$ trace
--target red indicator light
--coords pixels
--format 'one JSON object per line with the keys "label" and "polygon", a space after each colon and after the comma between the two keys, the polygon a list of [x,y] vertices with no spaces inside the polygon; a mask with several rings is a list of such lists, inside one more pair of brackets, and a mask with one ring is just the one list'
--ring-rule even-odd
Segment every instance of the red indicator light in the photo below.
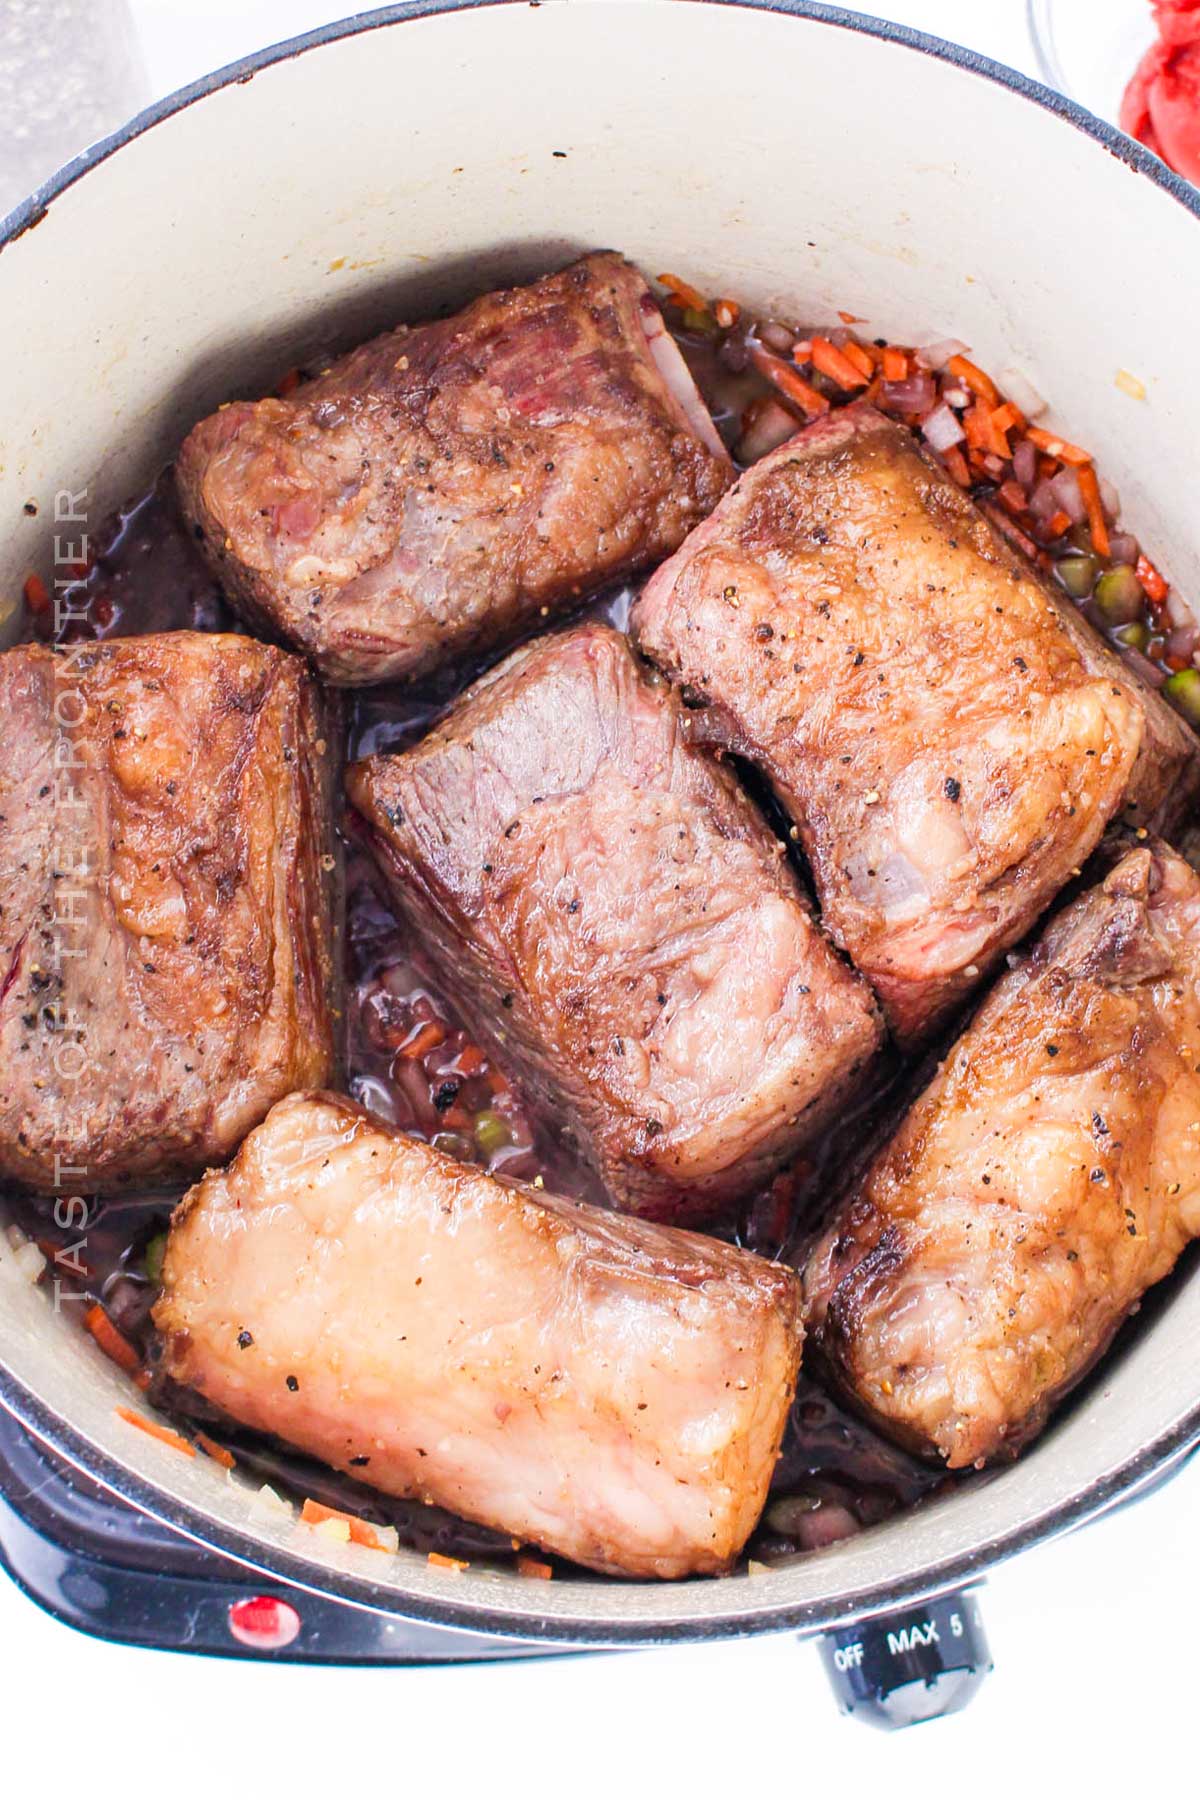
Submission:
{"label": "red indicator light", "polygon": [[261,1595],[231,1603],[228,1612],[228,1623],[231,1634],[241,1645],[260,1651],[282,1650],[295,1640],[301,1628],[301,1619],[296,1609],[286,1601],[270,1596]]}

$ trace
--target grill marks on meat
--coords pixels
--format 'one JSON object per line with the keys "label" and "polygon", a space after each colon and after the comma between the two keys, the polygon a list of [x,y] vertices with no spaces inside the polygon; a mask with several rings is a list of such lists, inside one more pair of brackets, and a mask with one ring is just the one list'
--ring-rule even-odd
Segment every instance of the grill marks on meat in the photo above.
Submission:
{"label": "grill marks on meat", "polygon": [[686,744],[678,701],[660,680],[646,679],[619,633],[591,624],[532,644],[476,685],[422,744],[404,754],[366,759],[348,774],[350,798],[371,824],[375,848],[399,905],[432,949],[463,1006],[552,1120],[563,1120],[619,1205],[656,1216],[700,1218],[742,1196],[799,1146],[841,1104],[880,1040],[880,1028],[866,986],[845,966],[814,924],[781,849],[727,771]]}
{"label": "grill marks on meat", "polygon": [[387,1493],[425,1499],[609,1573],[662,1578],[726,1569],[756,1523],[774,1467],[800,1359],[799,1292],[793,1273],[725,1244],[526,1191],[455,1162],[331,1095],[295,1096],[278,1104],[226,1171],[207,1174],[174,1217],[155,1317],[163,1336],[166,1372],[248,1426],[274,1434]]}
{"label": "grill marks on meat", "polygon": [[640,644],[689,693],[697,732],[750,758],[764,770],[800,829],[828,929],[874,986],[901,1042],[924,1036],[1028,928],[1095,847],[1108,821],[1125,806],[1148,825],[1182,812],[1200,773],[1195,741],[1157,695],[1139,687],[1067,603],[1060,603],[903,428],[859,403],[812,427],[751,468],[712,516],[647,584],[632,621]]}
{"label": "grill marks on meat", "polygon": [[91,1191],[194,1169],[226,1156],[284,1093],[332,1077],[331,896],[322,860],[330,846],[327,761],[318,695],[299,660],[243,637],[182,632],[74,646],[68,653],[30,645],[0,655],[0,707],[7,722],[9,755],[0,778],[0,1169],[11,1179],[40,1190]]}
{"label": "grill marks on meat", "polygon": [[289,398],[229,404],[194,428],[181,450],[177,471],[184,512],[197,529],[232,604],[307,653],[328,680],[350,685],[416,676],[455,656],[513,637],[545,613],[575,604],[586,592],[668,554],[712,507],[733,477],[728,457],[645,283],[631,264],[602,252],[527,287],[486,295],[452,319],[392,332],[357,349]]}
{"label": "grill marks on meat", "polygon": [[1094,1362],[1145,1290],[1168,1274],[1187,1242],[1200,1231],[1200,878],[1165,845],[1133,850],[1095,887],[1053,921],[1031,956],[1001,980],[947,1061],[816,1245],[804,1274],[807,1317],[828,1365],[880,1428],[958,1468],[1013,1452],[1041,1428],[1054,1404]]}

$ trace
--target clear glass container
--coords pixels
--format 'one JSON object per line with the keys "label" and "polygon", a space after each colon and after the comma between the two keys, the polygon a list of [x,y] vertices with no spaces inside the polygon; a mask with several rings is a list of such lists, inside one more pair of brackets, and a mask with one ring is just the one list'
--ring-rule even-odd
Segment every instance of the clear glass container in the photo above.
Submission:
{"label": "clear glass container", "polygon": [[0,217],[19,202],[65,162],[126,121],[150,99],[149,87],[127,0],[0,0]]}
{"label": "clear glass container", "polygon": [[1043,80],[1099,117],[1117,124],[1122,95],[1144,52],[1156,38],[1149,0],[1027,0],[1029,23]]}

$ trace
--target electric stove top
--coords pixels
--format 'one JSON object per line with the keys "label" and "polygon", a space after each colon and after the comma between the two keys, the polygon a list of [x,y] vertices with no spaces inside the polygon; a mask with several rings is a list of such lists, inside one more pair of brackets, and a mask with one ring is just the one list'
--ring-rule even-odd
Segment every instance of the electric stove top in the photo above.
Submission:
{"label": "electric stove top", "polygon": [[[0,1409],[0,1563],[30,1598],[59,1620],[95,1637],[152,1648],[222,1656],[322,1663],[405,1666],[489,1661],[584,1653],[565,1647],[485,1636],[387,1615],[268,1579],[179,1533],[112,1495],[36,1439],[19,1422]],[[821,1655],[842,1709],[891,1729],[958,1710],[968,1702],[991,1666],[975,1590],[917,1604],[909,1610],[830,1633],[820,1640]]]}

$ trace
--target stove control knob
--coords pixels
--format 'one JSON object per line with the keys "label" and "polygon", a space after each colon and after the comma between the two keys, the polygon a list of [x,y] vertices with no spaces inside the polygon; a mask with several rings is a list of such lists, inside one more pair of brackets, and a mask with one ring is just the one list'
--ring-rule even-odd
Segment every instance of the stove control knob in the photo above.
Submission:
{"label": "stove control knob", "polygon": [[890,1614],[876,1617],[822,1636],[819,1649],[841,1710],[882,1729],[893,1730],[959,1711],[968,1704],[993,1666],[974,1590],[960,1591]]}

